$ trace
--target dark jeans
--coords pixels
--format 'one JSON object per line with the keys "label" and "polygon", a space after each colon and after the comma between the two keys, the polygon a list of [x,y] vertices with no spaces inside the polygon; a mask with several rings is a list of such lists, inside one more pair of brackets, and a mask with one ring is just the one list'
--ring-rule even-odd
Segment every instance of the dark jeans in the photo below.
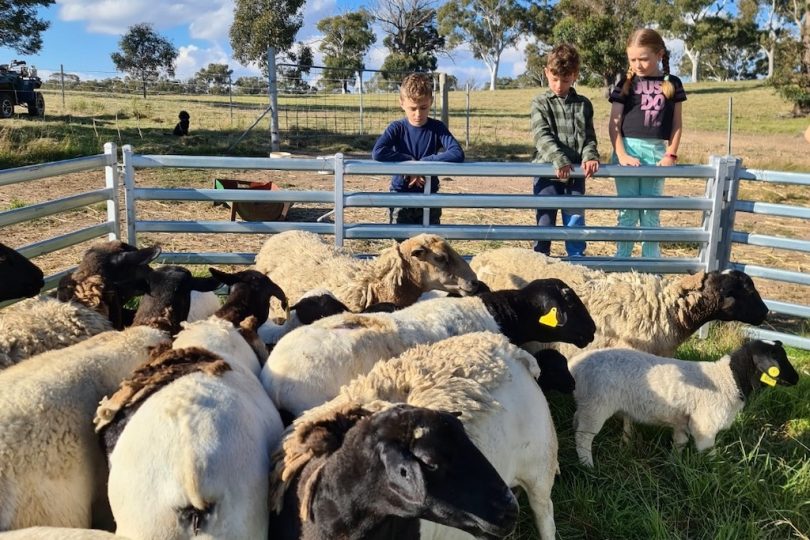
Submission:
{"label": "dark jeans", "polygon": [[[389,224],[414,224],[421,225],[423,221],[423,208],[389,208]],[[442,213],[442,208],[430,208],[429,224],[439,224]]]}
{"label": "dark jeans", "polygon": [[[541,196],[583,195],[585,191],[585,179],[580,177],[576,178],[570,178],[566,181],[541,177],[535,177],[533,185],[533,194]],[[585,225],[584,211],[580,210],[562,210],[562,225],[568,227],[581,226]],[[539,208],[536,212],[537,224],[544,227],[555,226],[558,209]],[[572,257],[583,256],[586,248],[586,242],[579,240],[565,242],[567,255]],[[535,251],[548,255],[550,251],[550,241],[544,240],[537,240],[534,246]]]}

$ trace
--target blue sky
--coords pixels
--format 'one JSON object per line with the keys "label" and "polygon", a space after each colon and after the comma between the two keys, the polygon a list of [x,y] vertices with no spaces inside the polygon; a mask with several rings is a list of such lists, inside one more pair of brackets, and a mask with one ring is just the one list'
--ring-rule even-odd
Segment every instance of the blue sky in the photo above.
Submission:
{"label": "blue sky", "polygon": [[[170,39],[179,52],[176,68],[176,76],[184,80],[209,63],[228,63],[234,70],[235,76],[259,74],[255,66],[240,66],[231,57],[228,32],[233,16],[233,0],[57,0],[56,4],[39,13],[52,24],[44,36],[44,46],[39,54],[23,58],[40,69],[40,74],[45,76],[63,66],[66,72],[77,74],[83,79],[114,77],[115,69],[109,55],[116,50],[121,36],[131,24],[150,22],[158,32]],[[373,2],[326,0],[307,0],[304,25],[297,35],[298,40],[313,43],[317,64],[321,61],[317,48],[318,32],[315,25],[322,18],[353,10],[363,5],[374,6]],[[473,59],[467,50],[455,50],[452,58],[439,57],[439,70],[455,75],[462,84],[473,79],[480,85],[489,80],[488,70],[482,62]],[[517,47],[505,50],[498,75],[515,77],[524,71],[524,42]],[[379,68],[387,53],[382,44],[382,33],[377,28],[378,43],[373,46],[366,59],[366,67]],[[0,62],[4,63],[20,56],[10,49],[0,48]]]}

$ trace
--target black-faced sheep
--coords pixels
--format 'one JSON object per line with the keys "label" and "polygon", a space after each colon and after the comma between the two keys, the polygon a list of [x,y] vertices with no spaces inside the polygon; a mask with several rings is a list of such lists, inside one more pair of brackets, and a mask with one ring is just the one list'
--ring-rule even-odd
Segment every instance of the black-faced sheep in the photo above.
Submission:
{"label": "black-faced sheep", "polygon": [[321,286],[334,293],[337,298],[356,313],[375,303],[391,302],[401,308],[413,304],[424,291],[439,289],[466,295],[477,292],[478,281],[468,264],[443,238],[433,235],[421,234],[385,249],[374,260],[359,260],[339,251],[316,234],[303,231],[286,231],[272,236],[265,242],[256,258],[256,268],[278,283],[292,301],[297,301],[305,292]]}
{"label": "black-faced sheep", "polygon": [[[122,331],[108,331],[66,348],[40,354],[0,372],[0,388],[9,390],[0,393],[0,530],[42,525],[69,527],[90,527],[93,504],[104,506],[104,485],[106,481],[106,464],[92,426],[93,415],[101,398],[115,390],[120,382],[148,357],[153,348],[170,343],[170,335],[161,328],[172,328],[187,316],[182,310],[187,301],[178,308],[143,301],[136,316],[154,326],[134,326]],[[177,287],[177,281],[166,281],[169,287]]]}
{"label": "black-faced sheep", "polygon": [[560,280],[538,280],[519,290],[498,291],[467,298],[441,298],[417,303],[394,313],[352,314],[335,315],[296,329],[282,338],[271,353],[261,375],[262,382],[279,409],[297,416],[307,409],[333,398],[341,387],[355,377],[368,372],[376,362],[396,356],[414,345],[434,342],[455,335],[479,331],[502,333],[514,343],[564,341],[583,346],[593,338],[595,328],[592,320],[576,294]]}
{"label": "black-faced sheep", "polygon": [[259,338],[254,334],[260,320],[267,318],[270,296],[280,294],[280,290],[267,276],[252,270],[229,274],[211,268],[212,276],[231,286],[230,296],[221,309],[207,320],[183,324],[183,329],[176,337],[170,351],[165,351],[136,372],[114,396],[101,402],[95,420],[97,430],[102,430],[110,462],[108,494],[118,533],[135,538],[190,538],[199,534],[209,537],[248,540],[267,537],[268,522],[267,501],[270,466],[269,449],[280,440],[283,427],[278,413],[256,377],[267,354],[264,347],[254,348]]}
{"label": "black-faced sheep", "polygon": [[625,436],[629,438],[633,422],[673,427],[673,440],[676,448],[687,444],[690,434],[694,439],[696,448],[701,451],[713,446],[718,432],[729,427],[752,393],[766,385],[796,385],[798,374],[788,360],[780,342],[753,341],[713,362],[695,362],[657,356],[629,349],[604,349],[586,352],[570,360],[570,369],[576,381],[574,395],[577,405],[574,421],[577,452],[583,464],[593,467],[592,441],[607,419],[618,413],[623,416]]}
{"label": "black-faced sheep", "polygon": [[271,537],[283,540],[409,540],[419,537],[419,517],[468,531],[480,538],[503,538],[515,527],[518,507],[514,497],[492,466],[470,440],[455,415],[406,405],[391,406],[377,402],[374,414],[359,407],[348,407],[306,415],[296,422],[294,431],[286,437],[271,483],[275,507],[281,515],[274,518]]}
{"label": "black-faced sheep", "polygon": [[[597,330],[596,337],[587,349],[614,347],[627,347],[663,356],[671,356],[682,343],[705,323],[712,321],[737,321],[757,325],[765,320],[768,309],[757,291],[751,278],[742,272],[732,270],[703,272],[688,276],[667,277],[631,272],[607,273],[564,262],[521,248],[503,248],[482,253],[472,258],[471,267],[494,289],[519,287],[534,279],[549,277],[564,279],[578,294],[596,322]],[[558,349],[569,358],[580,351],[562,344]]]}
{"label": "black-faced sheep", "polygon": [[44,285],[44,278],[42,270],[14,249],[0,242],[0,302],[18,298],[26,298],[36,295]]}
{"label": "black-faced sheep", "polygon": [[[486,332],[477,332],[453,337],[427,345],[417,345],[393,359],[377,362],[368,374],[359,376],[341,388],[338,397],[319,408],[328,409],[348,402],[370,407],[379,400],[435,409],[459,411],[468,435],[510,487],[522,487],[526,493],[542,540],[553,540],[555,533],[551,492],[557,467],[557,439],[547,403],[535,380],[542,371],[529,353],[511,344],[503,335]],[[422,539],[454,538],[461,535],[439,527],[424,523]]]}

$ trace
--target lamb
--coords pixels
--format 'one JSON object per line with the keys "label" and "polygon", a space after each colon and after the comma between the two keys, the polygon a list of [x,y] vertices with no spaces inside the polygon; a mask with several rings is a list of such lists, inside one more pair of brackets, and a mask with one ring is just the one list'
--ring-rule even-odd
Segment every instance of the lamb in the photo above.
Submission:
{"label": "lamb", "polygon": [[698,452],[713,447],[718,432],[729,427],[750,396],[765,385],[795,385],[798,381],[798,374],[790,363],[781,343],[757,340],[745,344],[732,353],[712,362],[695,362],[663,357],[628,349],[603,349],[585,352],[570,360],[571,371],[576,381],[575,397],[577,408],[574,418],[575,437],[578,456],[583,464],[593,468],[592,441],[607,419],[617,413],[623,417],[625,439],[632,435],[632,421],[672,427],[675,448],[683,447],[691,434]]}
{"label": "lamb", "polygon": [[0,302],[20,298],[26,298],[36,295],[44,285],[43,272],[33,263],[12,248],[0,242]]}
{"label": "lamb", "polygon": [[169,349],[140,368],[112,397],[102,401],[95,418],[96,429],[102,432],[110,463],[108,494],[118,534],[135,538],[190,538],[199,534],[212,538],[245,539],[268,538],[267,496],[270,465],[269,449],[280,440],[283,428],[279,415],[257,378],[267,350],[256,351],[249,343],[259,340],[254,332],[261,320],[267,318],[270,296],[280,290],[263,274],[250,270],[231,275],[210,269],[213,276],[232,286],[228,301],[209,319],[186,324]]}
{"label": "lamb", "polygon": [[[92,426],[93,413],[104,395],[111,393],[130,372],[147,358],[153,348],[170,343],[168,330],[185,318],[181,302],[176,306],[144,301],[136,314],[136,321],[150,324],[134,326],[122,331],[108,331],[66,348],[40,354],[0,372],[0,388],[14,390],[0,393],[0,500],[0,531],[39,525],[90,528],[92,507],[103,508],[103,487],[106,477],[106,465]],[[166,281],[168,287],[177,287],[177,281]]]}
{"label": "lamb", "polygon": [[514,343],[529,341],[564,341],[583,346],[593,339],[595,329],[593,321],[575,293],[560,280],[538,280],[519,290],[500,291],[464,298],[439,298],[418,303],[394,313],[352,314],[335,315],[296,329],[281,339],[271,353],[261,373],[262,383],[279,410],[297,416],[307,409],[336,397],[341,386],[357,376],[368,372],[376,362],[395,356],[416,344],[436,342],[449,336],[478,331],[502,332]]}
{"label": "lamb", "polygon": [[513,495],[495,470],[469,439],[456,415],[402,404],[395,405],[377,402],[370,411],[358,406],[326,407],[300,418],[285,439],[271,480],[273,508],[281,514],[273,518],[271,538],[283,540],[367,540],[371,539],[408,540],[419,537],[419,517],[466,530],[482,538],[502,538],[511,532],[517,520],[517,504]]}
{"label": "lamb", "polygon": [[316,234],[303,231],[287,231],[271,236],[264,244],[255,259],[255,267],[279,284],[293,301],[297,301],[305,292],[317,287],[325,287],[354,312],[359,312],[373,303],[392,302],[399,308],[413,304],[422,292],[432,289],[439,289],[466,295],[475,293],[478,285],[477,279],[467,263],[443,238],[434,235],[420,234],[384,250],[372,261],[363,261],[337,251]]}
{"label": "lamb", "polygon": [[[556,434],[546,399],[534,380],[541,371],[532,355],[512,344],[504,335],[487,332],[476,332],[448,338],[435,343],[415,346],[396,358],[376,363],[368,374],[359,376],[343,387],[337,397],[322,408],[327,408],[349,403],[367,407],[379,400],[438,410],[460,411],[460,418],[470,438],[511,488],[521,486],[526,493],[542,540],[553,540],[555,536],[551,491],[558,466]],[[421,539],[468,537],[424,522]]]}
{"label": "lamb", "polygon": [[113,328],[111,317],[117,321],[120,328],[123,323],[123,303],[135,295],[144,293],[145,279],[150,270],[147,264],[159,254],[159,248],[146,248],[138,250],[124,243],[115,241],[96,244],[88,250],[76,271],[70,276],[63,278],[58,300],[43,296],[23,301],[0,311],[0,370],[39,353],[66,347]]}
{"label": "lamb", "polygon": [[[632,272],[622,273],[607,273],[556,260],[523,248],[503,248],[482,253],[472,259],[471,266],[493,289],[518,287],[533,279],[545,277],[555,277],[566,280],[581,298],[596,322],[597,332],[595,340],[586,348],[627,347],[662,356],[672,356],[679,345],[706,323],[714,320],[737,321],[757,325],[765,320],[768,310],[750,277],[743,272],[730,270],[698,273],[694,275],[670,278]],[[565,356],[570,357],[579,352],[566,344],[558,348]]]}

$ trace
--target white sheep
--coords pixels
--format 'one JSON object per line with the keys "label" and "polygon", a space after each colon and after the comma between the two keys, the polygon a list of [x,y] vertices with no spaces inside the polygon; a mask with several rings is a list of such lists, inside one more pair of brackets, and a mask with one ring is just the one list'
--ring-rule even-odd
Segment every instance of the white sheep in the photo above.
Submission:
{"label": "white sheep", "polygon": [[[152,348],[170,343],[169,331],[187,316],[189,289],[195,282],[188,270],[165,266],[151,273],[173,277],[162,282],[173,294],[164,295],[155,286],[142,302],[135,317],[137,325],[122,331],[108,331],[66,348],[40,354],[0,372],[0,470],[0,530],[42,525],[90,528],[92,510],[99,510],[97,517],[104,519],[106,464],[92,426],[93,415],[101,398],[115,390],[120,382],[137,366],[147,359]],[[164,301],[154,301],[152,294]]]}
{"label": "white sheep", "polygon": [[478,280],[466,261],[443,239],[435,235],[421,234],[385,249],[373,260],[361,260],[337,250],[316,234],[304,231],[287,231],[270,236],[256,256],[256,269],[268,275],[286,292],[291,301],[295,302],[307,291],[317,287],[325,287],[353,311],[358,312],[374,303],[391,302],[401,307],[413,304],[422,292],[432,289],[440,289],[465,295],[476,293]]}
{"label": "white sheep", "polygon": [[699,451],[712,447],[718,432],[729,427],[752,393],[765,385],[796,385],[798,374],[788,360],[780,342],[753,341],[713,362],[699,362],[679,360],[628,349],[604,349],[586,352],[570,360],[570,370],[576,381],[574,393],[577,409],[574,418],[575,440],[580,461],[587,466],[593,467],[592,441],[607,419],[618,413],[624,420],[624,436],[628,439],[632,432],[632,422],[669,426],[673,428],[673,439],[676,449],[685,446],[691,434]]}
{"label": "white sheep", "polygon": [[68,528],[54,527],[31,527],[2,533],[0,533],[0,540],[127,540],[125,538],[106,531],[93,529]]}
{"label": "white sheep", "polygon": [[[267,538],[268,521],[267,504],[271,446],[280,439],[283,428],[279,414],[257,379],[261,368],[258,355],[250,343],[258,340],[254,331],[261,317],[266,319],[269,297],[276,286],[263,274],[250,270],[236,274],[240,283],[233,282],[227,274],[211,271],[214,276],[233,286],[227,303],[208,320],[186,323],[172,344],[172,350],[161,354],[123,383],[120,391],[100,404],[95,421],[98,430],[102,429],[110,464],[108,495],[118,533],[135,538],[184,538],[202,534],[211,538],[248,539]],[[238,328],[228,317],[245,317],[249,328]],[[118,414],[123,408],[134,412]],[[262,313],[246,313],[255,308]]]}
{"label": "white sheep", "polygon": [[[377,363],[368,374],[359,376],[341,389],[337,398],[305,414],[318,415],[318,410],[349,404],[371,407],[378,401],[400,403],[436,410],[458,411],[469,437],[510,487],[522,487],[527,495],[542,540],[552,540],[555,536],[551,491],[557,469],[557,437],[546,399],[535,380],[540,373],[537,363],[529,353],[511,344],[503,335],[486,332],[477,332],[449,338],[429,345],[416,345],[395,358]],[[472,538],[467,534],[423,521],[421,539]]]}
{"label": "white sheep", "polygon": [[390,358],[417,344],[434,342],[455,335],[479,331],[502,332],[515,343],[530,341],[568,341],[582,346],[593,338],[594,324],[577,295],[560,280],[538,280],[519,290],[493,292],[465,298],[441,298],[417,303],[394,313],[350,314],[334,315],[294,330],[281,339],[270,354],[261,374],[262,383],[279,410],[297,416],[307,409],[333,398],[342,386],[358,375],[367,373],[377,361]]}
{"label": "white sheep", "polygon": [[[596,337],[587,349],[614,347],[627,347],[663,356],[671,356],[682,343],[705,323],[715,320],[726,321],[734,320],[756,325],[764,321],[768,311],[750,277],[742,272],[728,270],[724,271],[700,272],[695,275],[663,278],[659,276],[632,272],[608,273],[557,260],[524,248],[502,248],[477,254],[471,261],[471,265],[481,279],[494,290],[519,287],[535,279],[544,278],[563,278],[578,294],[596,322],[597,330]],[[570,357],[580,352],[570,346],[561,345],[558,349],[566,356]]]}

